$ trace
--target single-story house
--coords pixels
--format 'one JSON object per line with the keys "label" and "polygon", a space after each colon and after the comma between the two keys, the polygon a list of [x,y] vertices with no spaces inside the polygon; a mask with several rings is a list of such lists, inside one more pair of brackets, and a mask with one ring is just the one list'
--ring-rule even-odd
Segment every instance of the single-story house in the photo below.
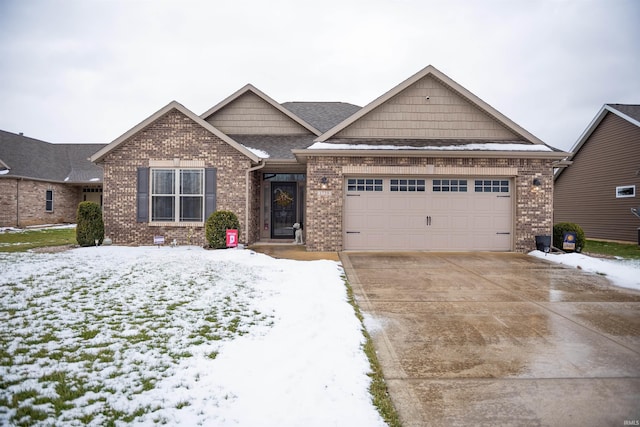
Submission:
{"label": "single-story house", "polygon": [[104,215],[106,235],[116,244],[151,244],[155,235],[182,243],[204,244],[203,222],[215,210],[231,210],[241,219],[240,242],[251,244],[260,241],[293,241],[292,224],[301,222],[308,251],[373,250],[446,250],[528,251],[536,247],[534,236],[552,232],[553,165],[568,155],[546,144],[435,68],[429,65],[362,108],[347,103],[297,102],[280,104],[251,84],[245,86],[199,116],[173,101],[94,154],[90,159],[104,169]]}
{"label": "single-story house", "polygon": [[55,144],[0,130],[0,227],[24,227],[36,225],[75,222],[77,206],[82,201],[94,201],[101,204],[102,196],[102,169],[89,161],[89,157],[106,144]]}
{"label": "single-story house", "polygon": [[598,113],[571,149],[570,166],[558,170],[555,175],[554,214],[554,222],[571,222],[579,224],[588,238],[630,242],[637,242],[640,219],[632,214],[631,208],[640,208],[640,198],[638,194],[640,187],[640,105],[605,104]]}

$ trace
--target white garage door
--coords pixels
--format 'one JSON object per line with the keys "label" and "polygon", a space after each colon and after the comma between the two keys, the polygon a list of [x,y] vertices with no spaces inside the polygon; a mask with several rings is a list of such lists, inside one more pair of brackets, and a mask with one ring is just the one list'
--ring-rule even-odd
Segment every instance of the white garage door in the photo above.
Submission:
{"label": "white garage door", "polygon": [[509,251],[512,247],[512,220],[513,216],[512,183],[509,179],[467,178],[431,178],[424,177],[398,178],[380,177],[362,178],[345,178],[345,204],[344,247],[348,250],[423,250],[464,251],[472,250]]}

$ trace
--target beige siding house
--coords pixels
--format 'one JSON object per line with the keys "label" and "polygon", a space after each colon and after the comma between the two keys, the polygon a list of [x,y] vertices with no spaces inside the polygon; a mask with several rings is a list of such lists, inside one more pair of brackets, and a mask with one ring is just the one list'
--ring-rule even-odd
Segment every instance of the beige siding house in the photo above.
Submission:
{"label": "beige siding house", "polygon": [[587,237],[597,239],[637,242],[640,219],[631,213],[631,209],[640,207],[640,116],[640,105],[605,104],[571,150],[570,166],[557,172],[555,178],[554,222],[573,222],[579,224],[584,230]]}
{"label": "beige siding house", "polygon": [[117,244],[150,244],[156,234],[181,243],[204,244],[203,224],[208,215],[216,209],[233,210],[241,221],[240,241],[249,244],[259,241],[293,241],[293,223],[302,223],[308,251],[371,250],[466,250],[527,251],[535,247],[534,235],[550,233],[552,224],[553,166],[568,154],[551,148],[430,65],[364,107],[338,102],[292,102],[280,104],[253,86],[248,84],[199,116],[173,101],[91,157],[104,171],[105,232]]}

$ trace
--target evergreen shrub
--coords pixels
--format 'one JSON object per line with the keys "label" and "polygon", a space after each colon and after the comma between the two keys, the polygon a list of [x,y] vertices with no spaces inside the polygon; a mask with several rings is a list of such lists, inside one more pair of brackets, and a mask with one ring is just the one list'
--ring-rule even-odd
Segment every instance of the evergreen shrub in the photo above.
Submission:
{"label": "evergreen shrub", "polygon": [[234,229],[238,230],[238,237],[239,239],[240,225],[237,217],[232,211],[216,211],[209,216],[206,221],[205,226],[206,240],[210,248],[217,249],[222,249],[226,248],[226,230],[230,229]]}

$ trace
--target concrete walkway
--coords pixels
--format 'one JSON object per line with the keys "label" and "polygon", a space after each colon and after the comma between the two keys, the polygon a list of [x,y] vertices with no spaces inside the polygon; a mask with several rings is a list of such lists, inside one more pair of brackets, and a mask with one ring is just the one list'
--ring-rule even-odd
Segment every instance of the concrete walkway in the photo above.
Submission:
{"label": "concrete walkway", "polygon": [[391,395],[404,426],[612,426],[637,425],[640,418],[640,293],[612,287],[604,277],[561,266],[521,254],[505,253],[364,253],[342,252],[341,259],[360,306],[368,317],[367,326],[373,338]]}

